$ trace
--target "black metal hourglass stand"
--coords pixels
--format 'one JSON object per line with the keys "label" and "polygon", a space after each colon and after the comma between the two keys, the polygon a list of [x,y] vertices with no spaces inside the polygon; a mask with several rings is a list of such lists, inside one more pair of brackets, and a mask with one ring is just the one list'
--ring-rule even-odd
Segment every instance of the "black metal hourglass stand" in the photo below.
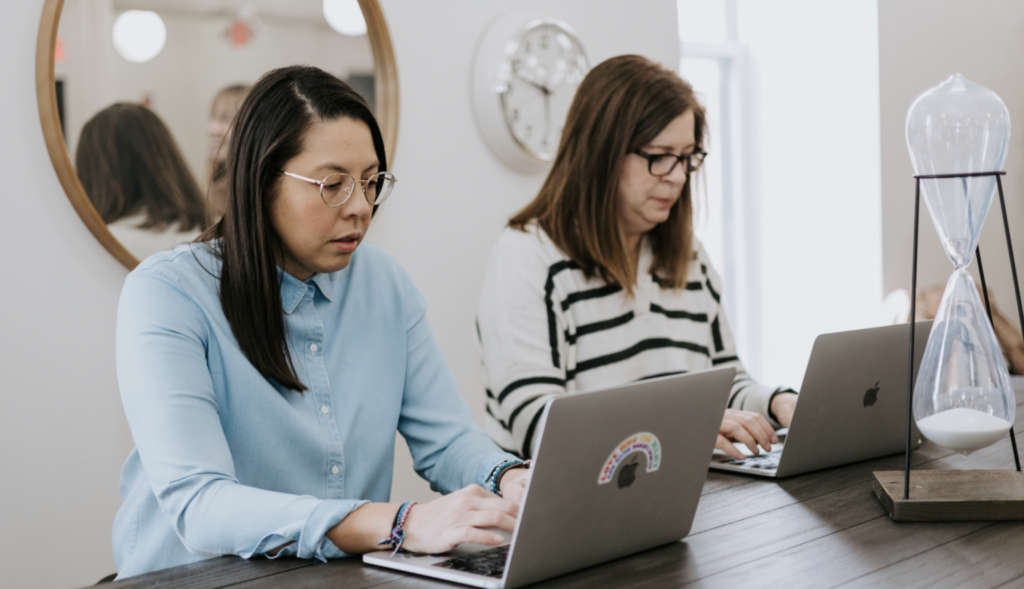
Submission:
{"label": "black metal hourglass stand", "polygon": [[[944,179],[989,176],[995,176],[997,185],[1016,299],[1018,314],[1023,329],[1024,327],[1024,307],[1022,303],[1007,215],[1001,178],[1006,172],[981,172],[977,173],[928,175],[914,175],[916,180],[912,277],[911,308],[910,367],[908,382],[906,455],[904,487],[904,499],[909,499],[909,486],[911,463],[910,459],[912,442],[911,425],[914,381],[913,374],[914,352],[914,336],[916,312],[916,283],[917,273],[920,197],[920,187],[922,179]],[[979,245],[976,250],[976,256],[985,304],[990,323],[992,322],[992,314]],[[1020,461],[1013,426],[1010,427],[1010,437],[1017,471],[1021,471]]]}

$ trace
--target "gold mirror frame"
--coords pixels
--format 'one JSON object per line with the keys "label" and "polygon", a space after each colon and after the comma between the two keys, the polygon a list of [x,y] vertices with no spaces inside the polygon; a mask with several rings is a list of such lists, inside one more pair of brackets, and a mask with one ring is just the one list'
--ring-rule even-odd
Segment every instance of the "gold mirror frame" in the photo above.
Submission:
{"label": "gold mirror frame", "polygon": [[[71,203],[87,227],[100,243],[119,261],[131,271],[140,263],[111,233],[84,190],[70,157],[59,118],[55,85],[55,58],[57,31],[64,0],[46,0],[40,23],[36,53],[36,85],[38,106],[45,143],[57,175]],[[376,101],[375,110],[384,134],[386,152],[392,168],[398,124],[399,100],[397,71],[390,34],[381,9],[377,0],[358,0],[366,22],[373,57]]]}

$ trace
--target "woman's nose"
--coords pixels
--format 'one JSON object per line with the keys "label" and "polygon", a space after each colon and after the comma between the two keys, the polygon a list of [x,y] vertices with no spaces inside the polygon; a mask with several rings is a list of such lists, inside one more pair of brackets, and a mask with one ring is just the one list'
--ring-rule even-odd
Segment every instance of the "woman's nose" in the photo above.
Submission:
{"label": "woman's nose", "polygon": [[688,175],[687,171],[688,163],[681,161],[671,170],[669,174],[663,177],[663,179],[680,185],[681,186],[687,181]]}
{"label": "woman's nose", "polygon": [[345,216],[355,216],[360,217],[369,215],[372,211],[372,205],[367,198],[365,188],[362,183],[357,182],[353,188],[353,193],[343,207]]}

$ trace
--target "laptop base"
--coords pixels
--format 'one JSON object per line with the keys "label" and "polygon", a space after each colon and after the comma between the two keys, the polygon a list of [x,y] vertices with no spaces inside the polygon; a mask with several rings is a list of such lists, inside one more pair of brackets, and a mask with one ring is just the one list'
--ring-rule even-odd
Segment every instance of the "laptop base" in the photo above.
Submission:
{"label": "laptop base", "polygon": [[504,583],[500,576],[496,578],[478,574],[465,572],[444,566],[444,564],[469,555],[477,554],[494,549],[493,546],[470,544],[464,544],[447,553],[435,555],[420,554],[401,551],[393,555],[391,550],[373,552],[363,555],[363,562],[374,565],[432,577],[461,584],[491,589],[503,589]]}

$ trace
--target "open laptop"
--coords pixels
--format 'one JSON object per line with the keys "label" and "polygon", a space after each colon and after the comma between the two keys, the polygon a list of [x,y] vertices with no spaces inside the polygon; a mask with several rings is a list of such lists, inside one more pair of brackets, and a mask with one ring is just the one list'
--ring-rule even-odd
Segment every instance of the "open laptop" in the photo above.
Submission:
{"label": "open laptop", "polygon": [[[715,450],[710,468],[779,478],[902,452],[906,450],[906,436],[910,323],[890,326],[820,335],[815,341],[805,374],[794,416],[788,429],[777,432],[781,443],[772,445],[771,451],[755,455],[743,444],[734,444],[747,457],[741,461]],[[933,322],[921,321],[916,323],[914,373],[915,380]],[[913,446],[920,444],[920,435],[914,424],[912,435]]]}
{"label": "open laptop", "polygon": [[558,397],[548,402],[541,417],[535,461],[510,543],[497,548],[479,545],[463,545],[448,554],[426,555],[386,551],[365,554],[363,562],[479,587],[508,588],[525,585],[681,539],[689,533],[707,474],[707,458],[715,444],[721,419],[735,373],[734,367],[647,380],[607,389]]}

